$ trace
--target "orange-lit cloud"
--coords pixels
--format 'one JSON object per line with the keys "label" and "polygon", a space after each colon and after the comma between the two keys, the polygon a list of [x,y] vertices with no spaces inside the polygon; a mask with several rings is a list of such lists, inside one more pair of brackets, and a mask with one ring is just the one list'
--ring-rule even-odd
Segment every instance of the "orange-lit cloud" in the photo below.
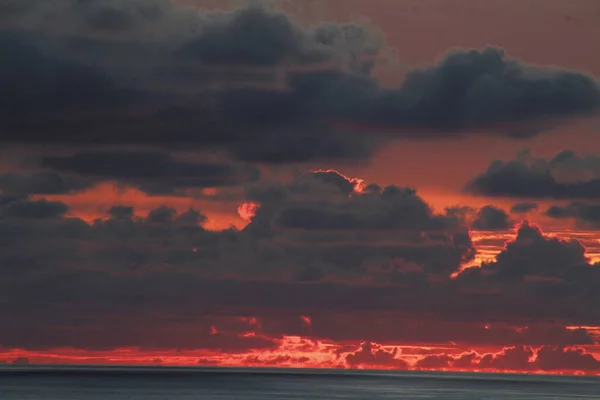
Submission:
{"label": "orange-lit cloud", "polygon": [[354,193],[358,193],[359,194],[364,192],[367,187],[367,185],[363,179],[357,178],[349,177],[336,170],[332,169],[316,169],[311,172],[316,174],[321,173],[325,173],[325,174],[329,173],[336,174],[345,179],[353,185],[353,189]]}
{"label": "orange-lit cloud", "polygon": [[260,205],[254,202],[245,202],[239,206],[237,210],[239,216],[244,220],[250,222],[255,215],[258,210],[260,206]]}
{"label": "orange-lit cloud", "polygon": [[236,211],[235,201],[223,201],[218,198],[218,189],[204,189],[199,197],[150,196],[138,190],[128,187],[120,187],[112,183],[104,183],[82,192],[74,194],[34,196],[34,198],[45,198],[49,200],[63,202],[70,207],[70,215],[90,222],[98,218],[104,218],[109,208],[115,205],[133,206],[135,216],[146,216],[152,210],[164,205],[174,208],[179,212],[183,212],[193,207],[201,210],[208,218],[204,225],[207,229],[216,230],[228,229],[231,225],[241,228],[247,224],[247,220],[243,220]]}

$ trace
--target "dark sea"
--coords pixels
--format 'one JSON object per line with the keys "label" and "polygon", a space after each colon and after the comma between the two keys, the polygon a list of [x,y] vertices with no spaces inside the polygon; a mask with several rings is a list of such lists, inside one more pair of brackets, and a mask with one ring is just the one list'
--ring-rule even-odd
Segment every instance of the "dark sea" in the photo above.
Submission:
{"label": "dark sea", "polygon": [[504,399],[600,399],[600,379],[595,377],[448,373],[422,372],[390,372],[330,370],[294,370],[223,368],[102,367],[65,367],[5,366],[0,368],[0,400],[77,400],[81,399],[106,400],[188,400],[192,399],[211,400],[320,399],[368,400],[383,399]]}

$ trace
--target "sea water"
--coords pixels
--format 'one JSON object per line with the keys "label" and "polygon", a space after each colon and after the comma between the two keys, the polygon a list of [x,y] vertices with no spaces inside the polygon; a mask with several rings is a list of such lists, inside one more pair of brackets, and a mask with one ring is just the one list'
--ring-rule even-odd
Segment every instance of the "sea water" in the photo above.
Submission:
{"label": "sea water", "polygon": [[372,371],[217,368],[121,367],[67,367],[5,366],[0,368],[0,399],[5,400],[160,400],[187,400],[196,399],[209,400],[322,399],[367,400],[390,399],[437,399],[476,400],[513,399],[522,400],[545,399],[600,399],[600,379],[595,377],[537,375],[481,374],[421,372],[386,372]]}

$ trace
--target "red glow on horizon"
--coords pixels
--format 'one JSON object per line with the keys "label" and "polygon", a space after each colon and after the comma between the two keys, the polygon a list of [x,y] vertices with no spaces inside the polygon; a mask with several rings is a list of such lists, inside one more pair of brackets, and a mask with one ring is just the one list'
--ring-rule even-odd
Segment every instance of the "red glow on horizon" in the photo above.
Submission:
{"label": "red glow on horizon", "polygon": [[[139,365],[253,367],[370,369],[393,370],[506,373],[541,374],[600,375],[600,368],[591,370],[561,369],[541,369],[535,364],[540,348],[525,347],[523,351],[528,351],[531,355],[528,359],[529,368],[515,368],[510,364],[502,364],[502,360],[510,360],[515,347],[501,347],[486,349],[468,349],[463,346],[407,345],[380,345],[373,343],[368,346],[319,341],[308,338],[292,336],[283,336],[279,341],[278,347],[273,350],[250,350],[238,353],[225,353],[214,350],[142,349],[133,347],[108,350],[88,350],[69,348],[42,350],[6,349],[0,351],[0,363],[41,365],[48,364],[81,365]],[[600,363],[596,352],[586,348],[597,350],[598,345],[565,347],[563,351],[573,351],[585,357],[593,357]],[[379,353],[364,358],[357,364],[346,363],[346,357],[364,352],[366,348]],[[500,364],[489,363],[490,360],[499,360]],[[383,355],[387,357],[378,361],[378,355]]]}

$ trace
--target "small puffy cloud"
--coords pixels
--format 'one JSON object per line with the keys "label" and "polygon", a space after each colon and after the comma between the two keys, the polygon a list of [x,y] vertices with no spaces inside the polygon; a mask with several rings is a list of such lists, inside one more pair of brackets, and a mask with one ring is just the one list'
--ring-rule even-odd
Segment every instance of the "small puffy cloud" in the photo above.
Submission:
{"label": "small puffy cloud", "polygon": [[530,202],[519,202],[512,205],[510,211],[514,214],[523,214],[528,213],[534,211],[538,209],[538,204]]}
{"label": "small puffy cloud", "polygon": [[471,228],[478,230],[505,230],[510,228],[513,224],[508,214],[503,210],[494,206],[488,205],[481,208],[477,213],[471,224]]}

